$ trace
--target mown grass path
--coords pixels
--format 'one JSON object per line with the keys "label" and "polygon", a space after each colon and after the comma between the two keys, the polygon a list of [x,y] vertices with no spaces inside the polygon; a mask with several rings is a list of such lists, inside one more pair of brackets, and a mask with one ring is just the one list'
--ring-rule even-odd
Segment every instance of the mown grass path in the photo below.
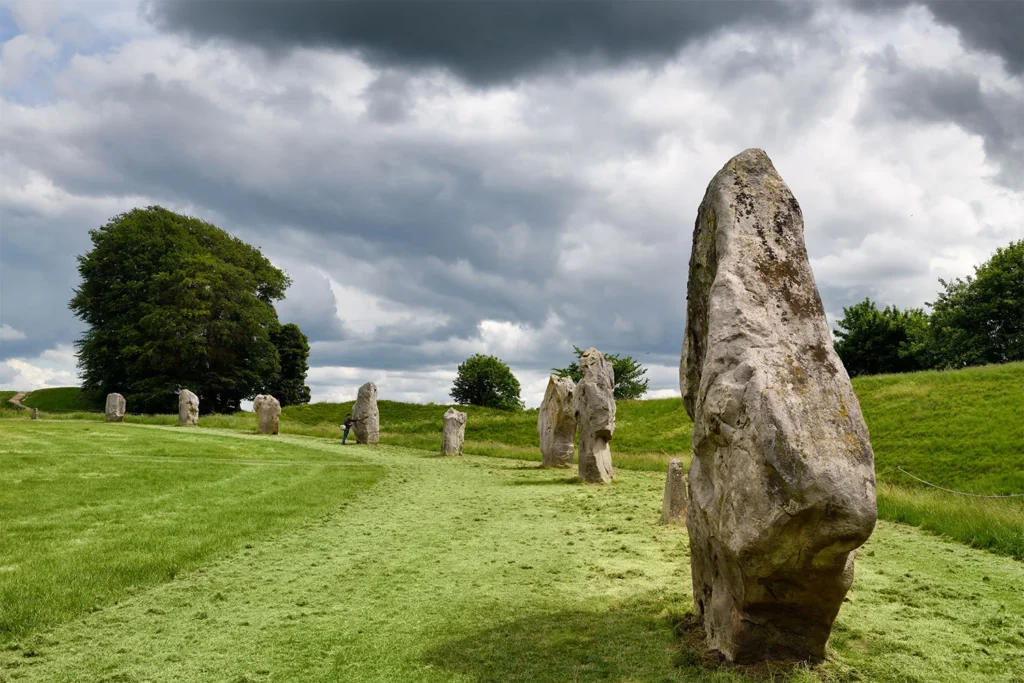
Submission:
{"label": "mown grass path", "polygon": [[[571,472],[539,470],[533,463],[480,457],[444,458],[398,447],[346,447],[308,438],[283,436],[274,441],[358,458],[386,469],[385,478],[346,504],[211,564],[25,640],[0,655],[0,680],[21,681],[410,681],[724,681],[763,677],[765,671],[724,667],[705,659],[673,631],[691,604],[685,530],[656,526],[664,481],[662,474],[621,470],[613,487],[584,487],[572,482]],[[831,661],[817,668],[789,671],[774,680],[885,681],[1024,681],[1024,565],[883,521],[859,555],[855,587],[836,624]],[[104,428],[176,432],[175,428],[116,425]],[[210,438],[257,438],[220,430]]]}

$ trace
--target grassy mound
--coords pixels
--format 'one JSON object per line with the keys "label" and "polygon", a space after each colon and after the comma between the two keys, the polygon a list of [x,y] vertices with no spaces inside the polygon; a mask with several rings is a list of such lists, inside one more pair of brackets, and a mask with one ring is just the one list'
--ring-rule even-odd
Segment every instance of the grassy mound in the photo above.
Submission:
{"label": "grassy mound", "polygon": [[103,411],[103,405],[88,401],[85,396],[78,387],[60,387],[35,390],[31,392],[22,400],[22,404],[29,408],[38,408],[41,412],[62,413],[67,413],[87,411]]}

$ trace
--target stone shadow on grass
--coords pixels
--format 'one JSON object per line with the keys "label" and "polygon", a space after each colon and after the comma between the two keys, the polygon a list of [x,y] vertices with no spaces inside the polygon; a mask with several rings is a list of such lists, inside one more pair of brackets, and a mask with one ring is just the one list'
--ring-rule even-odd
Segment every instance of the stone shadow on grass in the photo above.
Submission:
{"label": "stone shadow on grass", "polygon": [[554,485],[560,485],[579,484],[580,480],[576,475],[569,477],[561,477],[553,479],[531,480],[516,480],[507,482],[508,485],[517,486],[531,486]]}
{"label": "stone shadow on grass", "polygon": [[773,672],[760,667],[738,667],[720,663],[718,658],[704,651],[700,629],[692,613],[689,596],[653,594],[619,604],[610,609],[593,611],[584,609],[532,613],[465,637],[445,642],[425,654],[426,663],[480,683],[533,683],[573,681],[650,681],[658,683],[711,680],[722,681],[784,680],[793,667],[775,667]]}

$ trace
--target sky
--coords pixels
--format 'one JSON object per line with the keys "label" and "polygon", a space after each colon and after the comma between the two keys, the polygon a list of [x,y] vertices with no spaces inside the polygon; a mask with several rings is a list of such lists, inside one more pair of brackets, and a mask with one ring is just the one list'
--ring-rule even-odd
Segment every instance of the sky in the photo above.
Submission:
{"label": "sky", "polygon": [[679,396],[678,366],[685,325],[687,267],[697,207],[712,176],[734,155],[752,146],[764,149],[801,204],[811,265],[831,324],[867,295],[882,305],[925,307],[946,279],[967,276],[997,248],[1024,237],[1024,7],[1024,0],[627,2],[563,1],[428,1],[0,0],[0,389],[27,390],[78,383],[74,345],[84,327],[66,307],[79,281],[76,257],[90,250],[89,232],[131,208],[157,205],[206,220],[256,246],[294,281],[277,310],[282,322],[296,322],[311,340],[309,383],[314,401],[350,401],[361,383],[374,381],[383,399],[446,403],[458,364],[473,353],[495,354],[513,368],[528,406],[538,406],[551,368],[571,362],[573,345],[633,356],[648,368],[651,397]]}

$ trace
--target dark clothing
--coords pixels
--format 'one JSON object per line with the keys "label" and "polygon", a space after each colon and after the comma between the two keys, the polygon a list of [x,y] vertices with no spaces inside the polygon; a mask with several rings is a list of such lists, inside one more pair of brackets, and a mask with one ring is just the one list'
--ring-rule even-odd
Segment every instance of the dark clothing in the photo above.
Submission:
{"label": "dark clothing", "polygon": [[344,423],[344,427],[347,429],[351,427],[354,422],[354,420],[350,417],[349,417],[345,419]]}
{"label": "dark clothing", "polygon": [[350,417],[346,417],[343,427],[344,427],[344,432],[342,442],[345,445],[347,437],[352,426],[356,421]]}

